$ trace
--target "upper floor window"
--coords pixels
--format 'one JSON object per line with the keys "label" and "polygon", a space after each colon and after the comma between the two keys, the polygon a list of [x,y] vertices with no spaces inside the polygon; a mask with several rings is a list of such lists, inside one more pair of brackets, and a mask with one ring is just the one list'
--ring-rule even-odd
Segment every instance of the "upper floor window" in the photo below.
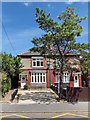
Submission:
{"label": "upper floor window", "polygon": [[35,67],[43,67],[44,65],[44,61],[43,57],[32,57],[32,66]]}
{"label": "upper floor window", "polygon": [[63,83],[68,83],[69,81],[69,75],[68,71],[64,71],[66,72],[63,72]]}

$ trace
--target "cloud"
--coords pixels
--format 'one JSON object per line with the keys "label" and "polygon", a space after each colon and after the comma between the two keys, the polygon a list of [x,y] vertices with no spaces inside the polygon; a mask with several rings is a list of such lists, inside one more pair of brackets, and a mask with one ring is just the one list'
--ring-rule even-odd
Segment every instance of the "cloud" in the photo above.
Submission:
{"label": "cloud", "polygon": [[48,4],[48,7],[51,7],[51,4]]}
{"label": "cloud", "polygon": [[15,35],[20,38],[24,38],[25,36],[25,38],[29,37],[33,37],[43,34],[44,32],[37,27],[34,28],[28,29],[27,29],[19,31],[17,31],[19,32]]}
{"label": "cloud", "polygon": [[68,1],[64,3],[68,4],[72,4],[74,2],[89,2],[89,0],[68,0]]}
{"label": "cloud", "polygon": [[82,34],[83,36],[88,35],[88,31],[83,31]]}
{"label": "cloud", "polygon": [[70,5],[71,4],[73,3],[71,2],[67,1],[69,2],[65,2],[65,3]]}
{"label": "cloud", "polygon": [[49,7],[47,8],[53,9],[54,7],[50,4],[46,5]]}
{"label": "cloud", "polygon": [[30,5],[28,4],[30,3],[26,2],[23,4],[27,7]]}

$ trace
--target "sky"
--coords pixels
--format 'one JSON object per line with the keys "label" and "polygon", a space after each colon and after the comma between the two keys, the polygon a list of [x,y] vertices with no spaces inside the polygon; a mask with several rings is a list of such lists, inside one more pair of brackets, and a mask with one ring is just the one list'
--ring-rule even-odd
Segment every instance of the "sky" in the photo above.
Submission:
{"label": "sky", "polygon": [[[61,12],[65,10],[67,5],[68,5],[71,7],[72,7],[76,8],[75,13],[78,13],[79,15],[79,17],[83,17],[87,16],[88,17],[88,6],[88,2],[3,2],[2,5],[2,20],[4,27],[2,27],[2,51],[8,53],[12,53],[13,56],[15,56],[19,54],[28,50],[33,47],[33,45],[31,41],[35,36],[40,37],[45,33],[45,32],[39,29],[38,27],[38,23],[36,23],[35,18],[35,13],[36,7],[39,7],[47,11],[46,12],[46,13],[51,12],[51,17],[56,21],[58,21],[57,16],[62,13]],[[81,23],[82,26],[83,24],[84,29],[82,33],[82,36],[77,38],[77,42],[84,43],[88,43],[88,18]],[[7,34],[8,36],[8,38],[7,38],[6,33],[8,33]],[[6,32],[5,34],[5,31],[6,29]]]}

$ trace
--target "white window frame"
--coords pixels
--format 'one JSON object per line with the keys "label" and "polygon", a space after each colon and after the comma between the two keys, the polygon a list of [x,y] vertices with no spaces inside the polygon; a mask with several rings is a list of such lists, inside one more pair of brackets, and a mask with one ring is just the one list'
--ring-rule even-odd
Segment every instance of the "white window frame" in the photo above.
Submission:
{"label": "white window frame", "polygon": [[[41,83],[46,83],[46,73],[36,73],[31,73],[31,83]],[[43,77],[45,77],[45,81],[43,81]],[[38,79],[38,74],[39,74],[39,82]],[[36,82],[35,81],[35,75],[36,77]],[[41,75],[42,77],[42,82],[41,81]],[[33,78],[33,82],[32,81],[32,76]]]}
{"label": "white window frame", "polygon": [[56,83],[59,83],[60,78],[60,74],[57,73],[55,76],[57,77],[58,82],[54,82]]}
{"label": "white window frame", "polygon": [[[63,74],[63,83],[69,83],[69,72],[68,71],[64,71]],[[65,79],[66,76],[66,81]]]}
{"label": "white window frame", "polygon": [[[44,66],[44,59],[43,57],[32,57],[32,62],[32,67],[45,67]],[[37,61],[40,61],[40,66],[37,66]],[[43,66],[41,66],[41,62],[43,62]],[[36,65],[34,66],[33,63],[34,61]],[[37,59],[43,59],[43,60],[38,60]],[[33,60],[34,59],[36,59],[36,60]]]}

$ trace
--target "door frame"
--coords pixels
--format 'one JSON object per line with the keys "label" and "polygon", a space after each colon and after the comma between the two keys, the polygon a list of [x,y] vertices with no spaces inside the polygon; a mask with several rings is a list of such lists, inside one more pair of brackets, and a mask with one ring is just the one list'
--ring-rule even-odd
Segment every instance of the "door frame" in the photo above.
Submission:
{"label": "door frame", "polygon": [[[21,75],[21,88],[24,88],[24,86],[26,83],[26,75]],[[25,83],[22,82],[22,78],[25,77]],[[22,84],[23,84],[23,85],[22,86]]]}
{"label": "door frame", "polygon": [[[79,76],[80,75],[76,74],[74,76],[74,87],[79,87]],[[77,81],[76,83],[75,78],[77,75]]]}

